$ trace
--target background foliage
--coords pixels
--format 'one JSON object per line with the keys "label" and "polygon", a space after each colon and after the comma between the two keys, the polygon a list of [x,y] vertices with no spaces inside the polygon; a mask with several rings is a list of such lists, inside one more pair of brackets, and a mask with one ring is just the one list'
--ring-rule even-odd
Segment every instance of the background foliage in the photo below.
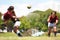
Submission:
{"label": "background foliage", "polygon": [[[32,12],[26,16],[23,16],[20,18],[21,26],[18,28],[22,29],[27,30],[27,29],[36,27],[37,28],[40,30],[47,31],[47,27],[48,29],[47,24],[47,19],[50,14],[53,10],[49,9],[45,11],[41,11],[37,10]],[[58,12],[57,11],[57,15],[59,19],[59,23],[58,23],[57,27],[60,28],[60,13]],[[2,14],[0,12],[0,25],[2,23],[1,16]]]}

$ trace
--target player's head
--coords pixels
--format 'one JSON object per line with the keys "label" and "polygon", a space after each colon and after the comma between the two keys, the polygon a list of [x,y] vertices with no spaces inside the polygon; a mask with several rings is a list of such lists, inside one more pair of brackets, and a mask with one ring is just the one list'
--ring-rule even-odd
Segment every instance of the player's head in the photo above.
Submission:
{"label": "player's head", "polygon": [[56,11],[52,11],[54,12],[51,12],[51,16],[54,17],[56,16]]}
{"label": "player's head", "polygon": [[14,6],[9,6],[8,11],[13,11],[14,10]]}

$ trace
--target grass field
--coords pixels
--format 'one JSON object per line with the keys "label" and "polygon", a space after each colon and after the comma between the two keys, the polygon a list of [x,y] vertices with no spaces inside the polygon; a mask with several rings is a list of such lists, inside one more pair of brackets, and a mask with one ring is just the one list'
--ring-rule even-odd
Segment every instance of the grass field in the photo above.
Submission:
{"label": "grass field", "polygon": [[15,34],[13,33],[0,33],[0,40],[60,40],[60,34],[57,34],[57,37],[54,37],[53,33],[51,36],[52,37],[48,37],[46,34],[38,37],[33,37],[29,36],[19,37]]}

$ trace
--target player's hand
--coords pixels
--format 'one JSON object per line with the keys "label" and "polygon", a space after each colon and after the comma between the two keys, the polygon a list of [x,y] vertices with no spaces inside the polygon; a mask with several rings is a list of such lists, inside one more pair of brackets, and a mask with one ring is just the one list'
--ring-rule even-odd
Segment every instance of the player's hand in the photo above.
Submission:
{"label": "player's hand", "polygon": [[16,18],[16,16],[13,16],[13,18]]}

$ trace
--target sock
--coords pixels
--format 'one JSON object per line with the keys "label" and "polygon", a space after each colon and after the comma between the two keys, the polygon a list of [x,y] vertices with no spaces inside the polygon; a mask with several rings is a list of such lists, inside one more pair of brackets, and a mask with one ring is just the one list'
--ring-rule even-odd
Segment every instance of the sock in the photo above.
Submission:
{"label": "sock", "polygon": [[54,36],[56,36],[57,32],[54,32]]}
{"label": "sock", "polygon": [[23,36],[21,35],[19,30],[17,30],[17,35],[19,36]]}
{"label": "sock", "polygon": [[50,33],[48,33],[49,38],[50,37]]}

